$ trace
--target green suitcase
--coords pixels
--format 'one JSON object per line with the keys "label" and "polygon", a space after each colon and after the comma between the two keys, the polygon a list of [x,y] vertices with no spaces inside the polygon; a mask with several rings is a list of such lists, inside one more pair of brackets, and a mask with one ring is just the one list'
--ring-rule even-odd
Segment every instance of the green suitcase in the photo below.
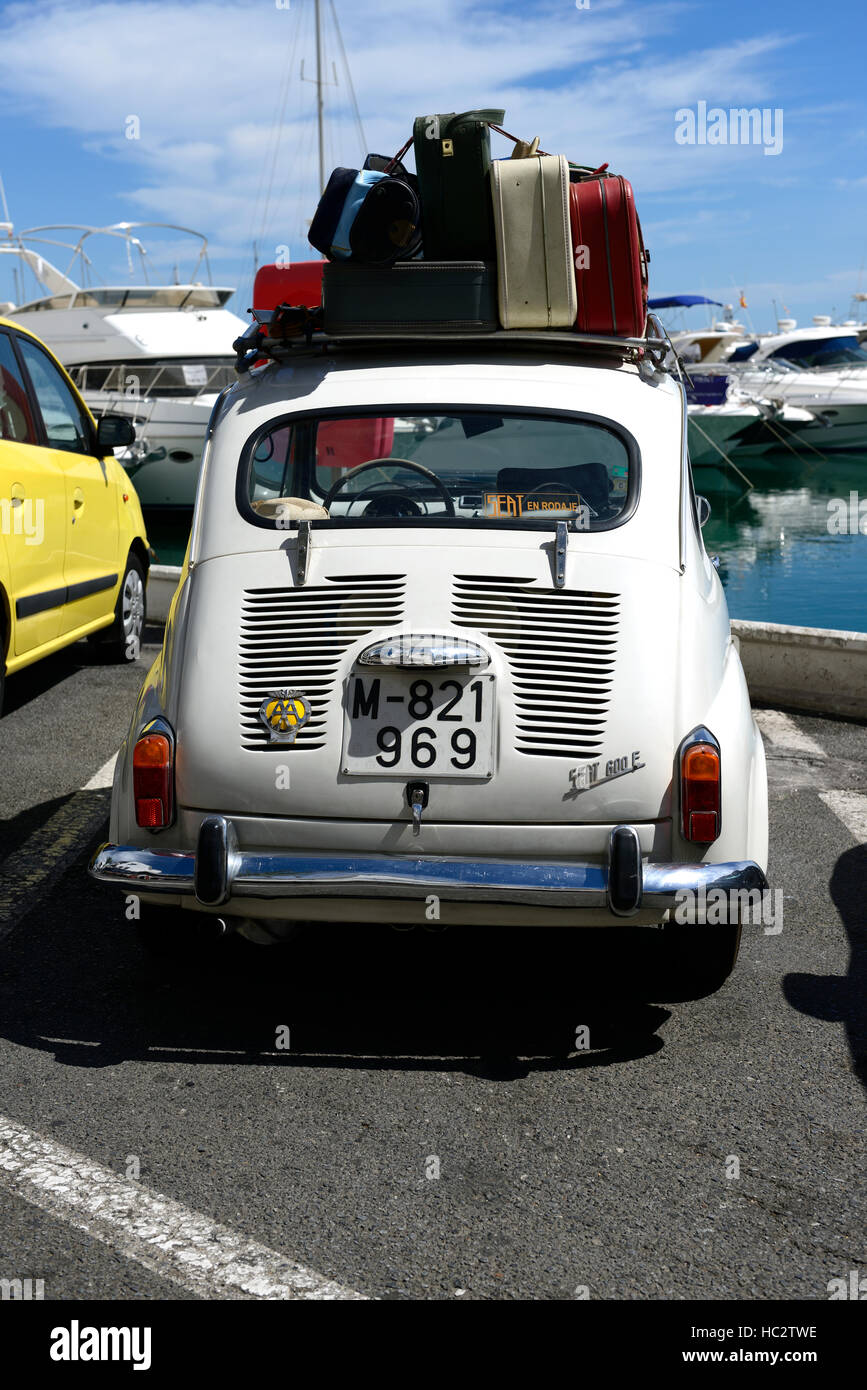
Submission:
{"label": "green suitcase", "polygon": [[437,261],[458,260],[494,261],[496,254],[492,204],[488,176],[491,160],[490,124],[501,125],[506,116],[504,110],[486,109],[456,114],[452,113],[417,118],[414,123],[413,139],[417,174],[422,205],[424,258]]}

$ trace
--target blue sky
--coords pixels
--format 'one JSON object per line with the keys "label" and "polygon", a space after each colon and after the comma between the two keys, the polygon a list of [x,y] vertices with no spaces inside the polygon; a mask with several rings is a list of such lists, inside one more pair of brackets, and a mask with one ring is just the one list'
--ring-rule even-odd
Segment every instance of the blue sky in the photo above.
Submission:
{"label": "blue sky", "polygon": [[[415,114],[491,105],[507,108],[506,127],[583,163],[603,163],[632,179],[651,256],[651,293],[695,292],[734,302],[743,288],[756,329],[773,327],[772,298],[803,322],[816,312],[847,317],[852,291],[867,288],[867,112],[863,59],[867,29],[864,3],[783,3],[779,0],[591,0],[585,9],[568,0],[436,0],[336,0],[368,148],[391,154],[405,140]],[[254,239],[264,261],[287,244],[294,259],[306,258],[305,228],[318,200],[313,87],[299,78],[313,73],[312,0],[187,0],[124,0],[120,3],[34,0],[0,6],[0,169],[16,228],[56,222],[106,223],[145,218],[186,224],[208,233],[215,281],[240,286],[233,308],[247,308]],[[682,146],[675,141],[675,112],[702,101],[710,106],[782,109],[784,140],[779,156],[765,156],[760,146]],[[339,85],[327,91],[328,164],[357,164],[362,152],[330,19],[329,0],[324,0],[327,63],[336,62]],[[155,238],[151,279],[160,279],[181,256],[179,242]],[[95,262],[102,280],[115,281],[127,272],[110,243]],[[0,300],[14,298],[9,258],[0,257]],[[125,138],[131,115],[140,121],[140,139]]]}

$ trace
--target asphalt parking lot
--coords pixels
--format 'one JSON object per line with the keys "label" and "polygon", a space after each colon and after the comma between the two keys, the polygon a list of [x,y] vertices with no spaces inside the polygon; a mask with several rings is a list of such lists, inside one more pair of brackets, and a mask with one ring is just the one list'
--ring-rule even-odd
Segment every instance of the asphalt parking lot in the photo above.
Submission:
{"label": "asphalt parking lot", "polygon": [[[641,950],[630,933],[303,929],[291,945],[261,949],[235,939],[213,945],[193,964],[144,956],[120,898],[89,881],[85,863],[106,832],[108,772],[158,635],[152,630],[137,668],[108,667],[84,644],[9,680],[0,753],[0,1279],[44,1280],[44,1298],[343,1297],[441,1299],[827,1299],[829,1280],[867,1271],[863,1134],[867,1048],[867,726],[762,711],[771,783],[771,885],[783,891],[783,932],[746,927],[738,970],[716,996],[683,1002],[642,998]],[[575,1051],[575,1032],[588,1026],[591,1049]]]}

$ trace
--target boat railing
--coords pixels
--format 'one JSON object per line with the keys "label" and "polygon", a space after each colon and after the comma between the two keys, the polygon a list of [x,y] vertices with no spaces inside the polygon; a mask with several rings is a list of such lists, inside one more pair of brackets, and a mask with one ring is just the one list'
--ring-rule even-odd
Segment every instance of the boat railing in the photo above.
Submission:
{"label": "boat railing", "polygon": [[[135,399],[159,394],[164,397],[192,401],[220,390],[228,383],[232,366],[231,358],[226,357],[211,365],[200,360],[195,362],[165,362],[158,365],[145,364],[136,361],[108,365],[96,363],[79,365],[69,369],[71,377],[81,391],[96,391],[119,398]],[[184,366],[204,366],[206,373],[205,382],[180,384],[168,381],[169,374],[182,370]]]}

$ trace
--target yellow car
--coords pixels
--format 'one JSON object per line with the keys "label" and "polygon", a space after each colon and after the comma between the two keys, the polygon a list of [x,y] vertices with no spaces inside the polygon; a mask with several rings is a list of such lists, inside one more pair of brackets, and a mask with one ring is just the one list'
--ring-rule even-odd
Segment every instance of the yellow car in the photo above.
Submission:
{"label": "yellow car", "polygon": [[112,450],[132,443],[135,428],[125,416],[105,415],[96,423],[67,374],[39,339],[10,321],[0,318],[0,710],[4,677],[86,636],[109,642],[118,661],[132,661],[138,656],[145,619],[148,545],[139,499]]}

